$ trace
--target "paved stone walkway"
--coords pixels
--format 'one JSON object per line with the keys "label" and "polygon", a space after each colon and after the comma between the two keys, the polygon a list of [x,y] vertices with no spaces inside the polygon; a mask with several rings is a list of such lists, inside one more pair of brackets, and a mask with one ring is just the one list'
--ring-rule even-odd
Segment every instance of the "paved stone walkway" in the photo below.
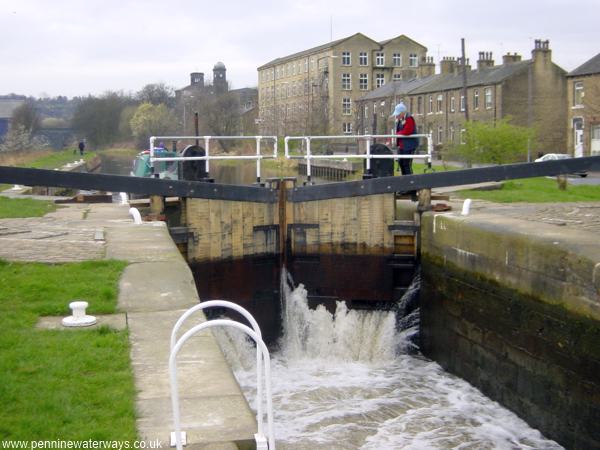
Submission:
{"label": "paved stone walkway", "polygon": [[[104,226],[96,220],[87,220],[90,213],[89,205],[76,204],[60,208],[56,211],[39,218],[0,219],[0,258],[18,261],[59,262],[79,261],[104,258],[105,244],[102,231]],[[97,210],[109,211],[105,207]]]}
{"label": "paved stone walkway", "polygon": [[600,198],[598,202],[549,203],[533,204],[525,203],[500,204],[477,200],[473,200],[472,207],[472,212],[482,211],[493,214],[497,214],[504,217],[509,217],[530,222],[534,222],[594,233],[600,233]]}

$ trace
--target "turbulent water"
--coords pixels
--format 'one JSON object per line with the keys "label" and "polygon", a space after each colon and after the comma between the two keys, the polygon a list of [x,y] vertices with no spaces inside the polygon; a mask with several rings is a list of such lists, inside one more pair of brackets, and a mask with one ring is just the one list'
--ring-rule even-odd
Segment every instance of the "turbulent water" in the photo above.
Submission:
{"label": "turbulent water", "polygon": [[[418,310],[396,320],[403,308],[396,312],[349,311],[344,302],[339,302],[334,316],[320,306],[315,310],[308,309],[306,289],[301,285],[294,289],[287,288],[283,308],[283,335],[279,350],[272,355],[272,382],[276,440],[278,449],[528,449],[560,449],[558,444],[545,438],[512,413],[486,397],[466,382],[445,372],[439,365],[421,356],[407,337],[414,336],[418,325]],[[254,368],[255,349],[238,334],[220,334],[218,338],[251,405],[255,405],[256,379]],[[409,327],[397,332],[397,322]]]}

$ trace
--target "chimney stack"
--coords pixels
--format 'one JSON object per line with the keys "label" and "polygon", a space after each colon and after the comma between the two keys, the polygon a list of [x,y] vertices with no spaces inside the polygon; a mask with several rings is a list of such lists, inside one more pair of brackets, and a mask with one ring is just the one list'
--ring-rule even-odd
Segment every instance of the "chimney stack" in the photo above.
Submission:
{"label": "chimney stack", "polygon": [[464,64],[463,59],[464,58],[461,57],[457,58],[456,73],[458,74],[462,73],[463,69],[464,68],[467,72],[471,72],[471,67],[469,58],[466,58],[466,64]]}
{"label": "chimney stack", "polygon": [[493,67],[494,65],[494,61],[492,56],[492,52],[479,52],[479,58],[477,62],[477,70],[481,70],[489,67]]}
{"label": "chimney stack", "polygon": [[421,63],[419,64],[418,71],[418,78],[424,78],[433,75],[435,72],[435,64],[432,57],[422,57]]}
{"label": "chimney stack", "polygon": [[544,61],[551,62],[551,51],[549,45],[549,40],[536,39],[534,48],[532,51],[532,58],[534,62],[539,61]]}
{"label": "chimney stack", "polygon": [[504,65],[522,61],[521,60],[521,55],[519,55],[515,52],[514,54],[507,53],[506,55],[503,55],[503,63]]}
{"label": "chimney stack", "polygon": [[455,74],[456,70],[456,59],[452,57],[443,57],[442,61],[440,61],[440,73],[443,75],[448,75]]}

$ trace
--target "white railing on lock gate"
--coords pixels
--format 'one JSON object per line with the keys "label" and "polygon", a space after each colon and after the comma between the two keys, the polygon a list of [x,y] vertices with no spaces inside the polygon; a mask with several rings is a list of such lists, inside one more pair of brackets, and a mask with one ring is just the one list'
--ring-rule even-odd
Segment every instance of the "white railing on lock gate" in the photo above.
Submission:
{"label": "white railing on lock gate", "polygon": [[[406,136],[391,134],[386,135],[351,135],[329,136],[286,136],[284,140],[285,148],[285,157],[289,159],[305,159],[307,167],[307,178],[310,183],[311,177],[311,160],[318,159],[334,159],[357,158],[366,160],[366,173],[370,175],[371,165],[371,159],[422,159],[426,161],[429,167],[431,167],[433,148],[432,134],[417,134]],[[427,138],[427,152],[423,154],[375,154],[371,154],[371,144],[373,140],[378,138],[397,139],[422,138]],[[311,141],[320,140],[340,140],[347,139],[356,140],[359,144],[364,141],[366,148],[363,154],[357,146],[357,154],[346,153],[336,154],[313,154],[311,151]],[[306,154],[296,155],[292,155],[289,146],[289,141],[303,141],[305,145]]]}
{"label": "white railing on lock gate", "polygon": [[[261,159],[277,159],[277,136],[152,136],[150,139],[150,164],[154,174],[154,162],[159,161],[167,162],[170,161],[206,161],[205,171],[208,176],[211,160],[256,160],[256,174],[257,182],[260,183],[261,179]],[[204,143],[205,156],[188,157],[184,156],[170,157],[155,157],[155,142],[158,140],[179,140],[186,139],[200,141],[201,139]],[[210,155],[210,143],[215,140],[255,140],[256,144],[256,155]],[[261,155],[261,148],[263,141],[272,141],[273,145],[273,155]]]}
{"label": "white railing on lock gate", "polygon": [[[213,300],[201,303],[189,309],[178,319],[171,332],[170,345],[169,368],[172,404],[175,432],[175,442],[178,450],[182,450],[182,441],[176,359],[177,354],[185,342],[196,333],[208,328],[219,326],[233,327],[243,331],[255,341],[257,349],[256,358],[257,370],[257,432],[255,436],[257,450],[275,450],[272,403],[270,364],[270,358],[268,350],[262,339],[262,335],[258,324],[252,315],[244,308],[234,303],[222,300]],[[236,321],[219,319],[204,322],[187,331],[181,338],[177,339],[177,333],[185,321],[194,313],[212,307],[222,307],[236,311],[248,320],[251,325],[252,329]],[[262,375],[263,365],[265,374],[267,417],[267,438],[265,439],[263,422],[264,418],[263,407],[263,384]]]}

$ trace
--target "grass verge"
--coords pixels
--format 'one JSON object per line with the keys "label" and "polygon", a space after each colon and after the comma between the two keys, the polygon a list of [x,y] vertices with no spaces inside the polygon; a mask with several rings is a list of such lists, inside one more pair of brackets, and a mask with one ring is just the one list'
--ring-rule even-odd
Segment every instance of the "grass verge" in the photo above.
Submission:
{"label": "grass verge", "polygon": [[48,213],[56,210],[57,206],[52,201],[37,200],[26,198],[16,198],[14,199],[0,196],[0,218],[13,218],[36,217],[41,217]]}
{"label": "grass verge", "polygon": [[565,191],[559,189],[555,178],[530,178],[508,181],[504,182],[500,189],[486,191],[476,190],[458,191],[456,194],[461,197],[484,200],[501,203],[525,202],[534,203],[561,202],[581,202],[600,201],[600,186],[596,185],[569,185]]}
{"label": "grass verge", "polygon": [[68,303],[76,298],[90,301],[89,314],[114,313],[116,303],[118,280],[126,263],[118,261],[95,261],[55,265],[11,263],[0,260],[0,368],[0,396],[3,406],[0,410],[0,435],[1,439],[38,440],[60,439],[71,440],[136,440],[133,379],[129,361],[129,348],[127,332],[112,330],[106,327],[97,329],[53,331],[33,328],[39,316],[52,315],[64,316],[69,315]]}
{"label": "grass verge", "polygon": [[[43,169],[51,169],[58,168],[70,162],[81,159],[88,160],[93,158],[96,154],[95,152],[87,152],[81,157],[78,151],[76,152],[72,149],[66,149],[61,151],[44,150],[27,152],[20,152],[0,155],[0,165],[6,166],[25,167]],[[8,189],[12,185],[0,184],[0,191]]]}

